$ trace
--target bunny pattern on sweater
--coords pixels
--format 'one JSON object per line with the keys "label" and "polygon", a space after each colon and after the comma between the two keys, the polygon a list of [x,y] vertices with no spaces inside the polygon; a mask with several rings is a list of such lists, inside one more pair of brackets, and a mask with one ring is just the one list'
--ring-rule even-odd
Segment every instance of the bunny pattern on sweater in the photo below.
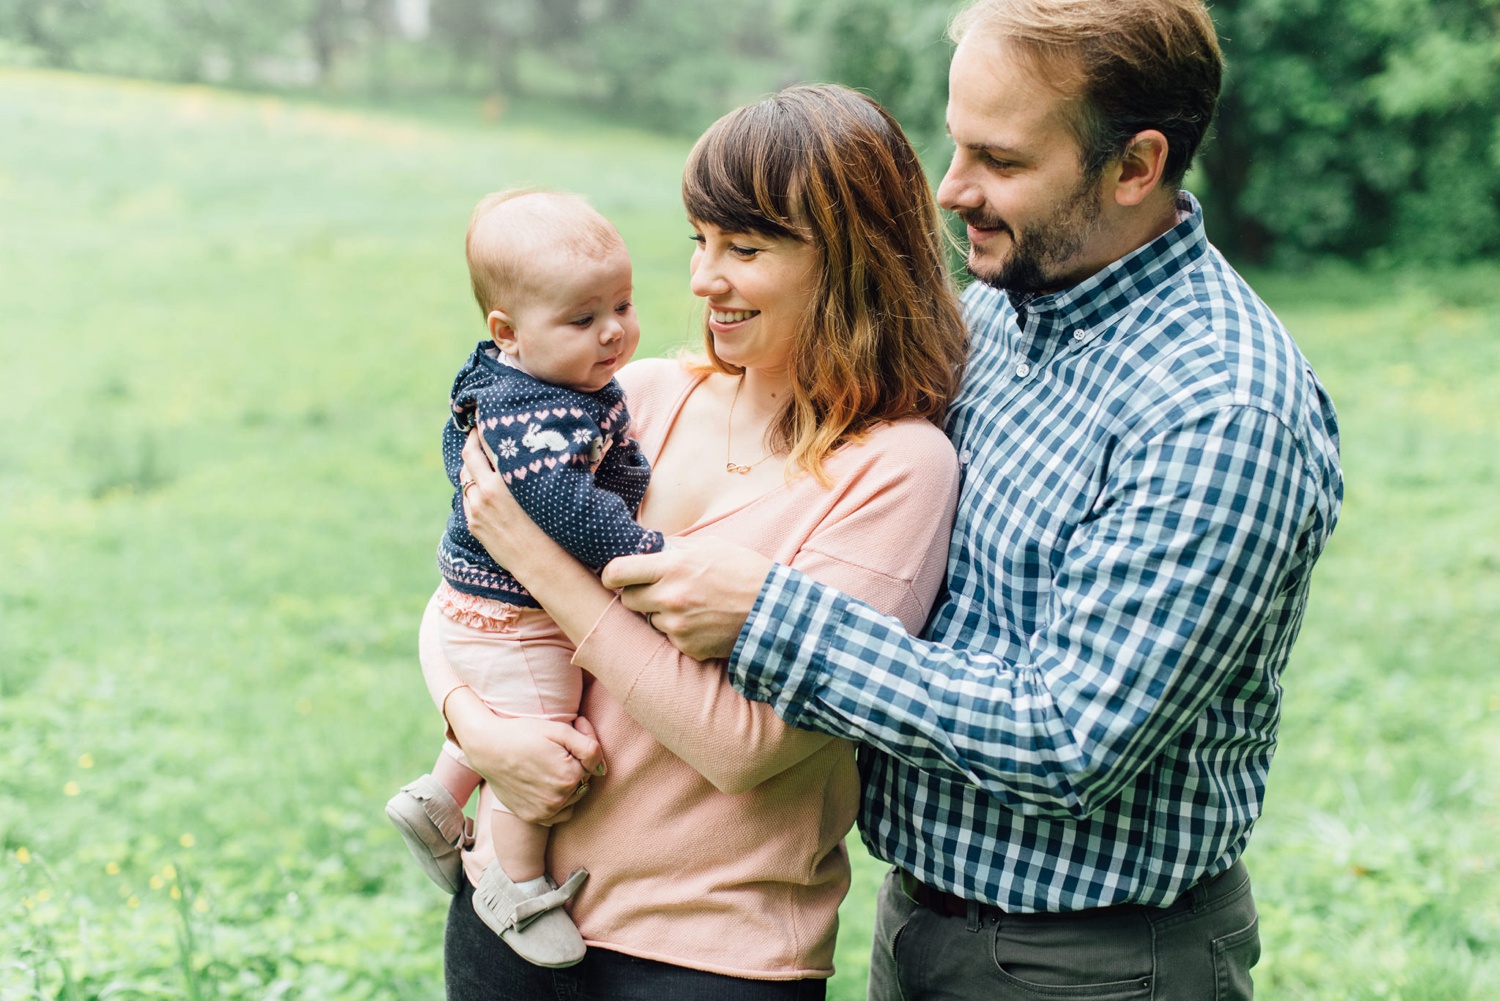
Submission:
{"label": "bunny pattern on sweater", "polygon": [[572,555],[596,572],[616,556],[662,550],[663,534],[643,528],[633,519],[649,482],[649,465],[629,431],[630,418],[621,388],[614,379],[595,393],[583,393],[540,381],[503,361],[492,341],[481,341],[455,378],[450,398],[450,416],[441,435],[445,469],[454,489],[447,527],[438,547],[439,572],[457,590],[526,608],[540,605],[469,533],[458,486],[462,467],[461,451],[469,431],[477,427],[491,460],[520,505],[535,522]]}

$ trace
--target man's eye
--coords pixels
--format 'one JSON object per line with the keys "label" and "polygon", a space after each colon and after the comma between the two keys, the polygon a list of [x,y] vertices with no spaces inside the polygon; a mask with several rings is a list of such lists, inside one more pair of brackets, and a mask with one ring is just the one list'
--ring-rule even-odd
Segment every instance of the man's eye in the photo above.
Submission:
{"label": "man's eye", "polygon": [[696,233],[690,236],[690,240],[702,247],[705,245],[706,241],[705,237],[701,234],[696,234]]}

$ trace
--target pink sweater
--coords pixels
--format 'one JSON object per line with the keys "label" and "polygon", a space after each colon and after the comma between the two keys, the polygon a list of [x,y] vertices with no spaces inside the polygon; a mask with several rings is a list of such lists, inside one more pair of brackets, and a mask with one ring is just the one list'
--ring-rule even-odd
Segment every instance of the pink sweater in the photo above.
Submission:
{"label": "pink sweater", "polygon": [[[856,818],[859,790],[853,743],[788,727],[766,705],[745,700],[728,684],[722,663],[687,659],[635,614],[615,601],[597,622],[573,660],[588,673],[581,711],[595,726],[610,768],[550,839],[550,872],[558,878],[583,865],[592,875],[569,908],[588,945],[698,969],[759,980],[831,976],[837,909],[849,885],[849,867],[843,840]],[[938,427],[912,418],[881,427],[858,444],[842,449],[825,464],[834,482],[827,490],[805,474],[730,513],[692,526],[680,535],[719,536],[747,546],[899,617],[911,632],[920,629],[941,583],[957,487],[957,465],[952,447]],[[634,363],[621,373],[644,453],[654,462],[683,403],[699,380],[673,361],[653,359]],[[424,649],[423,667],[438,702],[459,683],[439,654]],[[478,842],[464,860],[471,881],[493,857],[486,824],[478,824]],[[491,804],[487,786],[481,792],[481,812]]]}

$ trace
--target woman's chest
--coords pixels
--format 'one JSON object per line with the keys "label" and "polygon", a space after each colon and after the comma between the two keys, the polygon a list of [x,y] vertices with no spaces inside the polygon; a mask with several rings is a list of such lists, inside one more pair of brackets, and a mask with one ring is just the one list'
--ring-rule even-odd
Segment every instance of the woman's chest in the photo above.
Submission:
{"label": "woman's chest", "polygon": [[739,510],[785,485],[784,462],[775,456],[766,456],[763,444],[754,442],[755,455],[746,455],[742,464],[751,463],[748,472],[730,471],[724,427],[695,414],[685,407],[652,465],[650,483],[637,517],[642,525],[671,535]]}

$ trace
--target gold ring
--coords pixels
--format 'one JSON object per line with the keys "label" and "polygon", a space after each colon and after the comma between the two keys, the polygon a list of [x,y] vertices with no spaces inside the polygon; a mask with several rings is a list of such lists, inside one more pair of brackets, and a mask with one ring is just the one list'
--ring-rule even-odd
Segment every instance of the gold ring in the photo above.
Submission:
{"label": "gold ring", "polygon": [[473,479],[468,479],[461,482],[461,496],[466,499],[468,489],[476,484],[477,481]]}

